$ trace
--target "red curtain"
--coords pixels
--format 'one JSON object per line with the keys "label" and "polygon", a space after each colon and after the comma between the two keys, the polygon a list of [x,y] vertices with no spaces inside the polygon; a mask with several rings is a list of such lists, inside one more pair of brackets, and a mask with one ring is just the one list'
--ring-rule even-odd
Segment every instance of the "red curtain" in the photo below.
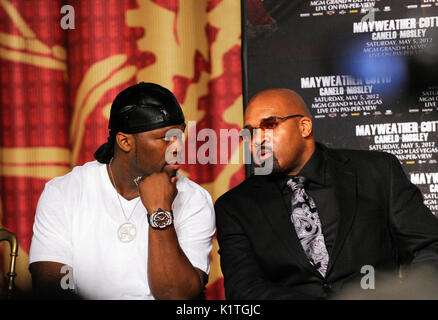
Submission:
{"label": "red curtain", "polygon": [[[0,148],[0,185],[2,225],[16,234],[20,245],[16,282],[19,290],[28,291],[31,285],[27,266],[36,204],[45,183],[52,178],[69,172],[73,166],[94,160],[93,153],[99,145],[106,141],[110,105],[116,94],[124,88],[140,81],[156,82],[172,90],[183,107],[187,119],[191,124],[188,136],[204,128],[213,129],[219,138],[219,129],[240,129],[242,122],[242,105],[240,27],[240,2],[233,0],[116,0],[70,1],[38,0],[28,1],[0,0],[0,69],[1,73],[0,112],[1,143]],[[190,164],[183,167],[182,172],[207,189],[214,199],[244,179],[243,164]],[[217,251],[218,247],[215,239],[211,259],[212,264],[207,293],[208,299],[224,299],[223,282]],[[239,146],[228,150],[230,161],[240,155]],[[5,255],[4,267],[10,262]]]}

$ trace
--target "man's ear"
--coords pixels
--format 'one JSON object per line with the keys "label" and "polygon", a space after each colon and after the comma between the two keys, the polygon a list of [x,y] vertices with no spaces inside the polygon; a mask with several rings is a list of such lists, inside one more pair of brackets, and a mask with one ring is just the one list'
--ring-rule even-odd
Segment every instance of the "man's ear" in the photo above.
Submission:
{"label": "man's ear", "polygon": [[307,138],[312,135],[313,130],[313,126],[311,118],[305,116],[300,119],[300,122],[301,134],[303,138]]}
{"label": "man's ear", "polygon": [[119,131],[116,135],[116,142],[120,149],[125,152],[128,153],[133,149],[135,144],[134,137],[132,134],[127,134],[120,132]]}

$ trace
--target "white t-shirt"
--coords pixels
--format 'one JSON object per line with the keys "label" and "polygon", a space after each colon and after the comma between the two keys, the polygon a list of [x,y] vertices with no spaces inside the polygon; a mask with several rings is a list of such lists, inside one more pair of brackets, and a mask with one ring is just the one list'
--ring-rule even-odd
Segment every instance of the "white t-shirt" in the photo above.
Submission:
{"label": "white t-shirt", "polygon": [[[137,235],[133,241],[125,243],[120,242],[117,234],[119,226],[126,221],[119,203],[116,191],[111,182],[105,165],[94,161],[74,168],[70,173],[47,182],[39,200],[36,212],[29,258],[29,263],[40,261],[58,262],[72,267],[75,290],[81,297],[88,299],[154,299],[149,289],[147,277],[148,243],[148,232],[147,211],[138,197],[129,201],[120,196],[123,208],[128,218],[137,203],[130,221],[136,225]],[[187,178],[178,173],[177,185],[178,193],[173,203],[174,224],[180,247],[193,265],[208,274],[210,269],[209,256],[212,246],[212,238],[215,232],[215,220],[213,204],[209,193],[201,187]]]}

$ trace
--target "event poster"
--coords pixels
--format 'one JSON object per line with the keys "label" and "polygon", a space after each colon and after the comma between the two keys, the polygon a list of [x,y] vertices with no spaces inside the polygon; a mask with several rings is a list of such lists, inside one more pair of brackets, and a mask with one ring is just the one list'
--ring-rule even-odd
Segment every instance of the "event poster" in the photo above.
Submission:
{"label": "event poster", "polygon": [[281,87],[293,89],[302,96],[313,116],[316,140],[334,148],[346,148],[390,152],[398,158],[411,182],[417,185],[423,193],[425,204],[438,216],[438,0],[325,0],[303,1],[245,0],[245,19],[244,46],[246,102],[257,92],[263,89]]}

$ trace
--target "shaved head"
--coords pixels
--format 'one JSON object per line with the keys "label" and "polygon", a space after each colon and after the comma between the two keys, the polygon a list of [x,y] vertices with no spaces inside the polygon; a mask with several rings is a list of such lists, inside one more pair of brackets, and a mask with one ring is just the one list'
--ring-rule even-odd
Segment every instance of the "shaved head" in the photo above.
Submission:
{"label": "shaved head", "polygon": [[300,95],[294,91],[289,89],[283,88],[276,88],[264,90],[254,95],[248,105],[247,110],[255,105],[261,105],[265,101],[269,101],[269,103],[276,103],[273,101],[278,101],[278,104],[281,104],[285,111],[291,113],[296,113],[304,115],[311,117],[310,113],[304,101]]}
{"label": "shaved head", "polygon": [[270,126],[272,135],[262,134],[262,141],[251,143],[251,151],[257,165],[263,165],[263,162],[272,157],[274,166],[273,174],[289,174],[293,175],[298,173],[310,158],[314,151],[315,147],[313,132],[311,115],[305,103],[300,95],[293,90],[282,88],[263,90],[252,97],[245,111],[244,122],[244,127],[250,130],[263,127],[267,130],[266,121],[270,120]]}

